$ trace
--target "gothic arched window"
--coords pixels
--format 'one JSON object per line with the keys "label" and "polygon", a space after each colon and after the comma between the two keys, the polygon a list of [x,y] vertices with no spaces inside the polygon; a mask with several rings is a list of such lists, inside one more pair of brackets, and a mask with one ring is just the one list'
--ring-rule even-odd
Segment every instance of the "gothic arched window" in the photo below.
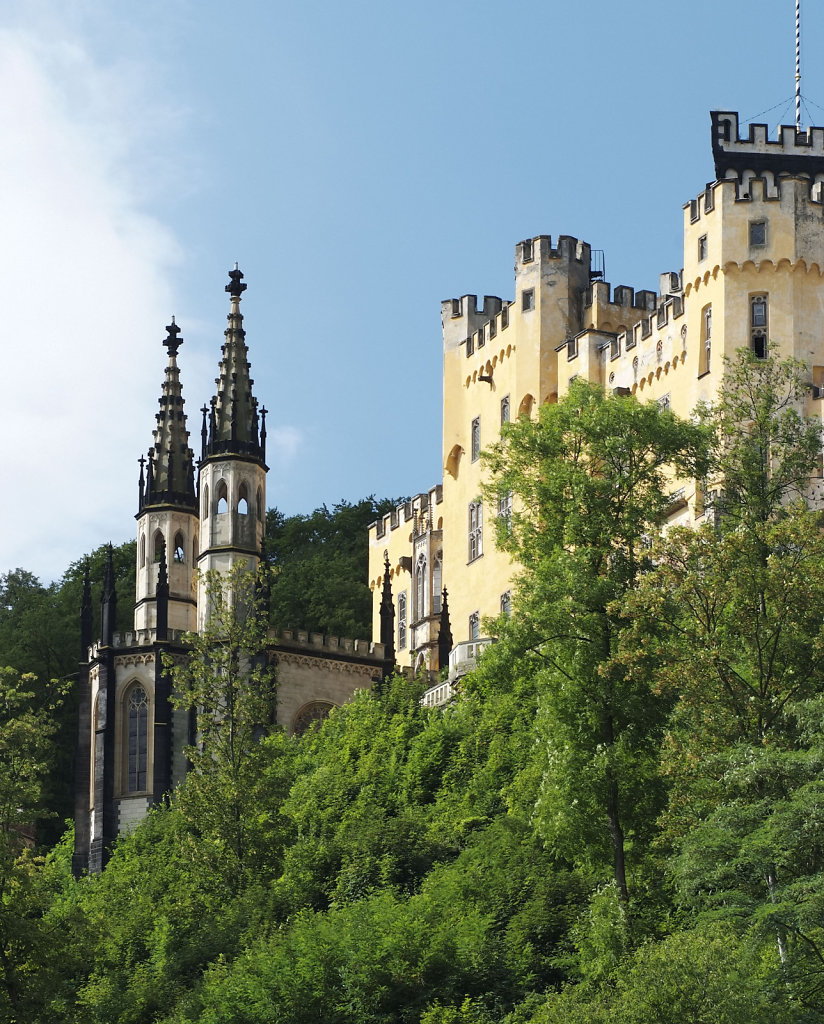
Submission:
{"label": "gothic arched window", "polygon": [[299,736],[306,732],[313,724],[322,722],[327,717],[335,705],[329,702],[323,701],[315,701],[305,705],[300,709],[295,718],[293,724],[293,734]]}
{"label": "gothic arched window", "polygon": [[143,687],[138,685],[133,688],[129,694],[127,704],[127,792],[142,792],[147,790],[148,742],[148,714],[149,706],[147,693]]}
{"label": "gothic arched window", "polygon": [[217,492],[217,512],[219,515],[228,512],[228,489],[225,481],[219,481]]}
{"label": "gothic arched window", "polygon": [[433,565],[433,612],[438,615],[441,611],[442,591],[442,552],[437,552]]}
{"label": "gothic arched window", "polygon": [[210,513],[209,504],[209,489],[208,484],[205,484],[203,494],[203,508],[202,513],[203,519],[207,519]]}
{"label": "gothic arched window", "polygon": [[174,546],[174,562],[180,564],[184,563],[185,559],[184,548],[184,539],[182,533],[178,532],[175,537]]}
{"label": "gothic arched window", "polygon": [[248,515],[248,490],[245,482],[240,485],[238,492],[238,501],[237,510],[238,514],[244,515]]}
{"label": "gothic arched window", "polygon": [[425,554],[421,554],[418,559],[416,567],[415,588],[415,615],[416,619],[421,619],[427,615],[427,563]]}
{"label": "gothic arched window", "polygon": [[159,563],[163,557],[164,549],[164,540],[162,532],[157,531],[154,538],[154,545],[153,560],[155,563]]}

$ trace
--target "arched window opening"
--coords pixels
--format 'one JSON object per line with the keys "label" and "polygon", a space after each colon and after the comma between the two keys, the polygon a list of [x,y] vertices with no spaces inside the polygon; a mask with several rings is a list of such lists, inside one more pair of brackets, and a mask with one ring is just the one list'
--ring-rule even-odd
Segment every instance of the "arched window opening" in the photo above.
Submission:
{"label": "arched window opening", "polygon": [[523,416],[530,417],[531,415],[534,399],[531,394],[527,394],[523,398],[519,406],[518,415],[519,418]]}
{"label": "arched window opening", "polygon": [[301,736],[310,728],[317,723],[318,724],[325,720],[335,705],[329,702],[321,701],[314,701],[301,708],[294,719],[292,731],[294,735]]}
{"label": "arched window opening", "polygon": [[165,544],[162,532],[157,531],[154,538],[154,543],[153,560],[155,563],[159,563],[163,556]]}
{"label": "arched window opening", "polygon": [[184,546],[184,539],[182,533],[178,532],[175,537],[173,559],[175,563],[182,564],[185,562]]}
{"label": "arched window opening", "polygon": [[141,569],[145,566],[146,556],[146,546],[145,535],[141,534],[140,538],[139,559],[139,565]]}
{"label": "arched window opening", "polygon": [[217,513],[220,515],[228,512],[228,489],[225,481],[220,481],[217,493]]}
{"label": "arched window opening", "polygon": [[240,485],[238,492],[238,497],[237,512],[241,515],[248,515],[248,490],[245,482]]}
{"label": "arched window opening", "polygon": [[127,709],[128,731],[127,757],[128,793],[147,791],[148,735],[148,697],[142,686],[135,686],[129,694]]}
{"label": "arched window opening", "polygon": [[440,614],[441,610],[442,594],[442,552],[437,552],[433,565],[433,613]]}
{"label": "arched window opening", "polygon": [[209,489],[208,484],[205,484],[203,492],[203,497],[202,516],[204,520],[208,519],[210,511],[209,506]]}
{"label": "arched window opening", "polygon": [[417,620],[424,618],[427,613],[427,562],[425,554],[421,554],[417,560],[415,580],[415,614]]}

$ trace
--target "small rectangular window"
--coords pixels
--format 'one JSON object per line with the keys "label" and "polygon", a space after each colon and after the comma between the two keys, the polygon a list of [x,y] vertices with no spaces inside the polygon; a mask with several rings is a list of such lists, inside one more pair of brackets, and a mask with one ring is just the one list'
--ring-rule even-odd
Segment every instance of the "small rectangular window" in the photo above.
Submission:
{"label": "small rectangular window", "polygon": [[698,238],[698,260],[703,262],[707,257],[707,235],[704,235]]}
{"label": "small rectangular window", "polygon": [[752,221],[749,225],[749,242],[750,246],[762,246],[766,245],[766,230],[767,228],[766,221]]}
{"label": "small rectangular window", "polygon": [[524,263],[533,261],[533,240],[527,240],[522,243],[522,260]]}
{"label": "small rectangular window", "polygon": [[511,591],[505,591],[500,598],[500,612],[507,617],[510,617],[511,613]]}
{"label": "small rectangular window", "polygon": [[567,357],[568,361],[578,357],[578,338],[569,338],[567,342]]}
{"label": "small rectangular window", "polygon": [[534,307],[534,289],[527,289],[522,292],[522,312],[531,311]]}
{"label": "small rectangular window", "polygon": [[479,349],[485,345],[485,337],[483,327],[477,333],[477,346]]}
{"label": "small rectangular window", "polygon": [[497,332],[497,326],[496,319],[494,318],[489,321],[489,334],[491,340],[496,336]]}
{"label": "small rectangular window", "polygon": [[508,395],[501,399],[500,412],[500,420],[501,424],[510,422],[510,396]]}
{"label": "small rectangular window", "polygon": [[500,496],[498,500],[498,516],[503,519],[511,520],[513,493],[512,491],[508,491]]}
{"label": "small rectangular window", "polygon": [[711,365],[712,312],[712,305],[707,305],[702,309],[701,326],[701,342],[699,354],[699,376],[710,371]]}
{"label": "small rectangular window", "polygon": [[501,311],[501,325],[502,329],[507,329],[509,322],[509,305],[504,305]]}
{"label": "small rectangular window", "polygon": [[480,428],[480,416],[472,420],[471,429],[471,461],[476,461],[479,459],[481,447]]}
{"label": "small rectangular window", "polygon": [[670,394],[668,393],[659,398],[657,401],[658,407],[663,410],[669,410],[671,407],[671,401]]}
{"label": "small rectangular window", "polygon": [[471,356],[474,352],[474,337],[470,335],[466,340],[466,351],[467,357]]}

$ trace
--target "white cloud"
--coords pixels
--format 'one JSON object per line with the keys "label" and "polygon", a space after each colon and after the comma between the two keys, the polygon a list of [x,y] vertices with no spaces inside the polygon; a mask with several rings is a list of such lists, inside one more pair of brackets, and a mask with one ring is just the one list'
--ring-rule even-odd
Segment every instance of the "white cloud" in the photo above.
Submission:
{"label": "white cloud", "polygon": [[267,460],[271,463],[273,455],[282,465],[288,465],[293,461],[303,444],[303,432],[296,427],[287,425],[271,429],[267,427]]}
{"label": "white cloud", "polygon": [[37,33],[0,27],[0,189],[3,411],[7,422],[0,465],[3,493],[0,503],[0,573],[20,564],[47,580],[59,575],[70,561],[103,542],[125,540],[133,533],[138,454],[147,447],[163,371],[162,330],[173,307],[168,273],[180,260],[179,247],[171,233],[144,208],[157,164],[146,143],[166,114],[154,97],[145,94],[142,70],[134,64],[103,67],[67,28],[53,18],[39,22]]}

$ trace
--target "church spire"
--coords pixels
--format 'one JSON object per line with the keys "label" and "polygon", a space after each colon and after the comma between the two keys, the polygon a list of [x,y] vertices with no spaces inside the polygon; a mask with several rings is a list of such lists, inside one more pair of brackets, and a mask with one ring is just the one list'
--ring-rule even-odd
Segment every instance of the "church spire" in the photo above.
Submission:
{"label": "church spire", "polygon": [[196,506],[193,470],[194,457],[188,443],[189,438],[177,360],[177,352],[183,340],[180,336],[180,329],[173,316],[163,343],[169,353],[154,431],[154,444],[149,454],[148,471],[144,487],[142,458],[139,491],[139,514],[146,505],[176,505],[193,511]]}
{"label": "church spire", "polygon": [[265,457],[260,435],[260,422],[257,402],[252,392],[253,381],[250,375],[250,366],[240,305],[241,297],[247,286],[242,280],[244,275],[236,266],[229,274],[230,282],[225,289],[232,299],[218,375],[216,379],[217,395],[212,399],[208,437],[206,437],[204,413],[204,459],[214,455],[236,454],[254,458],[263,464]]}

